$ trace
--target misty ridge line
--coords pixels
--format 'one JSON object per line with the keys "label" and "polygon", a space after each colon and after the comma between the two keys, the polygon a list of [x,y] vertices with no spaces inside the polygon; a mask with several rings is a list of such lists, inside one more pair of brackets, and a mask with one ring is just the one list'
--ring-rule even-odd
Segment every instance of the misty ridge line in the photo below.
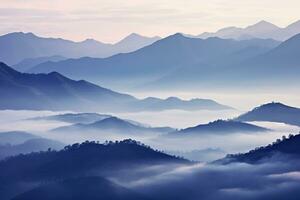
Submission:
{"label": "misty ridge line", "polygon": [[[130,95],[116,92],[93,84],[83,80],[75,81],[64,76],[56,72],[52,72],[47,74],[35,74],[21,73],[9,67],[3,63],[0,63],[0,76],[2,83],[0,86],[4,95],[1,102],[0,108],[5,109],[24,109],[67,110],[96,111],[109,112],[116,111],[120,112],[124,111],[139,112],[149,110],[154,111],[158,111],[174,109],[185,110],[219,110],[234,109],[209,99],[200,99],[182,100],[175,97],[171,97],[164,99],[150,97],[143,99],[138,99]],[[56,102],[59,98],[60,102]],[[82,105],[79,109],[78,105]]]}
{"label": "misty ridge line", "polygon": [[[187,88],[192,91],[199,90],[212,90],[221,85],[225,89],[240,89],[246,87],[255,88],[258,83],[264,88],[277,87],[282,89],[288,78],[295,88],[299,83],[295,75],[299,70],[296,66],[299,61],[298,51],[299,35],[296,35],[282,43],[274,40],[266,39],[258,39],[238,40],[215,38],[202,39],[196,38],[190,38],[180,34],[176,34],[155,42],[148,46],[142,48],[130,53],[119,54],[106,58],[94,58],[86,57],[75,59],[70,59],[53,62],[44,62],[32,67],[28,71],[27,66],[18,70],[33,73],[49,73],[55,71],[60,73],[73,79],[84,79],[101,85],[105,85],[122,90],[140,91],[175,90],[182,90]],[[265,76],[266,72],[273,76]],[[284,72],[286,76],[280,76]]]}

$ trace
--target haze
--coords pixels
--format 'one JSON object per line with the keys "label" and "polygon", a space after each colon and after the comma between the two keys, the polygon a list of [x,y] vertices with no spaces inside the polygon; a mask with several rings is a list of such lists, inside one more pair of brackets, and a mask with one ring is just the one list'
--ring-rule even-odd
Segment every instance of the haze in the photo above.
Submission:
{"label": "haze", "polygon": [[104,0],[91,0],[87,1],[73,0],[48,0],[44,1],[32,0],[0,0],[0,34],[17,31],[32,32],[45,36],[52,37],[60,37],[78,41],[88,38],[93,38],[105,42],[115,42],[133,32],[148,36],[153,36],[158,35],[163,37],[178,32],[182,32],[192,34],[199,34],[206,31],[212,32],[224,27],[231,26],[239,26],[244,27],[250,24],[254,24],[262,19],[269,21],[279,26],[284,27],[300,18],[299,10],[300,2],[296,0],[281,1],[263,0],[246,0],[242,1],[232,0],[213,0],[209,1],[199,0],[195,0],[185,1],[175,0],[171,3],[167,0],[146,0],[142,1],[134,0],[125,1],[117,0],[112,1]]}

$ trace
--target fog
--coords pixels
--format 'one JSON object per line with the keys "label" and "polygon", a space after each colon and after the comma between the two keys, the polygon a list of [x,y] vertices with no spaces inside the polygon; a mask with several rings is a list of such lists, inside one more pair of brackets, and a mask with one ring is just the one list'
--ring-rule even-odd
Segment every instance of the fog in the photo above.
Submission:
{"label": "fog", "polygon": [[242,112],[235,110],[216,110],[214,111],[208,110],[190,111],[174,110],[166,110],[168,111],[154,112],[149,112],[127,113],[116,114],[121,117],[130,119],[146,124],[153,126],[169,126],[175,128],[179,128],[179,129],[193,126],[213,121],[217,119],[229,119],[237,116]]}
{"label": "fog", "polygon": [[189,200],[200,199],[217,200],[222,199],[226,200],[233,199],[284,199],[295,200],[299,197],[300,175],[300,164],[299,160],[285,157],[275,156],[264,163],[255,165],[242,163],[233,163],[226,165],[220,165],[200,163],[189,165],[176,165],[168,164],[153,166],[141,166],[137,168],[121,170],[119,173],[109,174],[105,175],[114,182],[130,189],[146,195],[155,199],[180,199]]}
{"label": "fog", "polygon": [[[217,154],[210,154],[212,156],[200,161],[211,161],[224,156],[229,153],[246,152],[259,146],[264,146],[271,143],[284,135],[292,133],[298,133],[300,128],[280,123],[262,122],[252,122],[253,124],[272,129],[270,132],[252,133],[217,134],[203,135],[199,136],[181,137],[177,138],[155,133],[139,134],[120,133],[113,130],[103,132],[101,131],[94,131],[74,132],[70,131],[57,133],[51,132],[52,129],[64,126],[71,125],[68,123],[58,121],[38,120],[27,120],[36,117],[65,113],[66,112],[36,111],[13,111],[7,110],[5,111],[0,111],[0,122],[1,124],[0,131],[24,131],[50,139],[57,140],[66,144],[71,144],[77,142],[82,142],[86,140],[93,140],[103,142],[110,140],[114,141],[130,138],[140,141],[156,149],[162,150],[166,152],[170,152],[179,155],[179,152],[199,151],[209,149],[218,149]],[[154,112],[124,113],[115,116],[125,119],[134,120],[153,127],[162,126],[170,126],[176,128],[184,128],[197,125],[202,123],[206,123],[220,118],[225,119],[232,118],[238,115],[240,111],[230,111],[226,110],[222,111],[198,111],[192,112],[171,110],[173,111]]]}
{"label": "fog", "polygon": [[[88,174],[104,177],[119,185],[153,199],[165,199],[192,200],[196,199],[215,200],[222,199],[226,200],[235,199],[247,200],[252,199],[266,199],[279,200],[284,199],[297,200],[300,194],[299,190],[300,184],[300,162],[290,157],[276,155],[263,163],[255,165],[240,163],[233,163],[226,165],[211,164],[210,161],[222,158],[229,153],[235,153],[246,152],[259,146],[264,146],[273,142],[284,135],[299,132],[300,128],[282,123],[264,122],[251,122],[252,124],[272,129],[266,132],[221,134],[220,133],[195,135],[182,137],[171,137],[166,133],[146,133],[140,134],[136,133],[118,132],[114,130],[100,131],[76,131],[54,132],[53,129],[72,124],[59,121],[49,120],[37,120],[32,118],[65,113],[70,112],[34,111],[17,111],[5,110],[0,112],[0,131],[26,131],[42,137],[56,140],[68,144],[92,140],[103,142],[107,140],[120,140],[129,138],[137,140],[156,149],[175,155],[182,155],[182,153],[196,152],[195,160],[203,162],[187,164],[174,164],[170,163],[148,166],[144,165],[126,168],[113,171],[94,170]],[[233,110],[215,111],[196,111],[192,112],[172,110],[173,111],[153,112],[127,113],[116,114],[112,113],[100,113],[113,115],[123,119],[132,120],[154,127],[159,126],[170,126],[176,128],[183,128],[209,122],[220,118],[229,119],[239,115],[240,111]],[[211,151],[216,153],[207,154]]]}
{"label": "fog", "polygon": [[297,87],[293,88],[292,85],[289,89],[285,88],[264,88],[257,85],[256,89],[251,88],[242,88],[230,89],[221,87],[218,89],[215,88],[210,90],[201,89],[197,90],[175,90],[153,91],[146,91],[148,92],[140,91],[130,91],[130,93],[138,97],[143,98],[149,96],[165,98],[165,97],[174,96],[174,95],[183,99],[199,98],[203,98],[212,99],[222,104],[234,107],[238,110],[243,111],[247,111],[262,104],[272,102],[272,101],[279,102],[289,105],[300,107],[300,103],[299,88]]}

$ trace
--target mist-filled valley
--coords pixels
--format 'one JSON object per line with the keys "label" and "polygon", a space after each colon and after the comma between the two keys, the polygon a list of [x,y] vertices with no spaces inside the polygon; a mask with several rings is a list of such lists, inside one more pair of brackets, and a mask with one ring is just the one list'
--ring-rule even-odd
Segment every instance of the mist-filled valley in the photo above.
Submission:
{"label": "mist-filled valley", "polygon": [[[299,93],[300,55],[300,20],[291,22],[292,8],[283,16],[277,12],[288,9],[272,2],[272,9],[265,5],[259,8],[254,2],[242,2],[235,6],[218,2],[185,2],[184,7],[176,0],[172,2],[129,2],[79,1],[68,2],[64,0],[34,2],[8,1],[0,6],[0,200],[178,200],[225,200],[229,199],[250,200],[300,200],[300,97]],[[289,16],[286,25],[277,25],[264,20],[265,15],[257,15],[262,11],[269,15],[276,13],[276,19]],[[229,17],[229,12],[242,12],[242,16]],[[255,8],[256,12],[247,13],[244,7],[250,10]],[[228,26],[227,20],[231,21],[233,26]]]}

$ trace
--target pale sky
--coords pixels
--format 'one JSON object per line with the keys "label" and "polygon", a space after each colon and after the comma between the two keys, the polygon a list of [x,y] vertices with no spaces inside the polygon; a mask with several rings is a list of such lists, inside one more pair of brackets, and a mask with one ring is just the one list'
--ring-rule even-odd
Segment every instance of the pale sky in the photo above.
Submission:
{"label": "pale sky", "polygon": [[237,26],[244,27],[248,25],[253,24],[261,20],[265,20],[283,27],[300,19],[300,0],[171,0],[66,0],[0,0],[0,34],[17,31],[32,32],[42,36],[60,37],[77,41],[83,40],[87,38],[93,38],[105,42],[115,42],[127,35],[133,32],[148,36],[166,36],[178,32],[193,34],[199,34],[206,31],[215,31],[218,29],[229,26]]}

